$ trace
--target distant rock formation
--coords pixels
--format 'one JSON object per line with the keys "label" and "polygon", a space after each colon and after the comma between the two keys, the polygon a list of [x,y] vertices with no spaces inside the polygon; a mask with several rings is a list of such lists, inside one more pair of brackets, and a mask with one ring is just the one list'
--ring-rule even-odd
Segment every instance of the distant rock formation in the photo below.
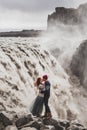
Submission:
{"label": "distant rock formation", "polygon": [[73,57],[71,63],[70,67],[74,75],[75,75],[80,79],[80,83],[86,88],[87,88],[87,40],[85,40],[79,47],[76,51],[76,52]]}
{"label": "distant rock formation", "polygon": [[4,32],[0,32],[0,37],[35,37],[40,36],[41,33],[45,31],[42,30],[24,30],[20,31],[16,31]]}
{"label": "distant rock formation", "polygon": [[84,20],[84,23],[87,16],[87,3],[85,4],[80,5],[77,9],[72,8],[58,7],[55,8],[55,12],[54,12],[50,15],[48,15],[48,21],[47,19],[48,23],[47,21],[48,27],[48,29],[53,26],[55,27],[56,26],[60,23],[62,23],[68,25],[75,25],[82,24]]}

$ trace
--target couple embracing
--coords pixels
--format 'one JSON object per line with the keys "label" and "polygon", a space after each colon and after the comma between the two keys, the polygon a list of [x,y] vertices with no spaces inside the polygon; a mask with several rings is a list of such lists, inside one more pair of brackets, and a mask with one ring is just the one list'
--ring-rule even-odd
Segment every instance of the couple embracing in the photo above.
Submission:
{"label": "couple embracing", "polygon": [[38,96],[37,96],[31,109],[31,112],[33,115],[38,117],[42,115],[41,114],[43,110],[43,104],[45,107],[45,112],[44,116],[41,117],[47,117],[45,118],[50,119],[52,117],[50,109],[48,103],[50,95],[50,87],[51,85],[49,81],[48,80],[48,76],[47,75],[43,75],[43,76],[41,79],[40,77],[38,78],[37,79],[34,85],[36,86],[39,91]]}

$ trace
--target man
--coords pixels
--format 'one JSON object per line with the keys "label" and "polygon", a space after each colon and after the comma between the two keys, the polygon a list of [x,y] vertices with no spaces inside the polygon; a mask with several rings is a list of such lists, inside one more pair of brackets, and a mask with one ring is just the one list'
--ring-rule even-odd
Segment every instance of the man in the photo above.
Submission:
{"label": "man", "polygon": [[44,93],[44,99],[45,111],[45,115],[42,117],[47,117],[45,118],[50,119],[52,117],[50,109],[48,103],[50,95],[50,87],[51,85],[49,81],[48,80],[48,76],[47,75],[43,75],[42,79],[44,82],[45,86],[45,90],[41,92]]}

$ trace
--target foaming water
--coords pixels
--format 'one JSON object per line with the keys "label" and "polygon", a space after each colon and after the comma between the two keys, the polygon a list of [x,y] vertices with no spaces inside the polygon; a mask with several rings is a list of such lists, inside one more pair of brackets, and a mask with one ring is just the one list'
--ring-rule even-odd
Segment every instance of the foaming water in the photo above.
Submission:
{"label": "foaming water", "polygon": [[[54,40],[46,36],[47,37],[33,38],[0,38],[0,54],[1,52],[0,59],[0,69],[1,67],[0,76],[0,85],[1,83],[0,90],[2,95],[1,100],[2,103],[1,108],[2,111],[11,114],[11,112],[19,114],[25,113],[29,112],[29,107],[35,98],[38,92],[37,91],[33,84],[34,80],[39,76],[41,76],[46,73],[47,74],[48,74],[52,85],[51,90],[51,95],[49,104],[52,112],[53,118],[59,119],[79,120],[84,124],[86,124],[86,116],[84,115],[87,115],[86,109],[84,112],[84,104],[86,104],[86,97],[84,97],[80,90],[75,86],[77,85],[70,82],[70,78],[69,76],[64,70],[61,66],[61,65],[51,54],[50,47],[55,47],[56,44],[50,45],[50,42],[48,43],[48,39],[53,41]],[[63,43],[61,43],[60,48],[58,48],[62,50],[60,54],[59,55],[64,53],[61,47]],[[69,50],[68,46],[66,45],[65,44],[66,48],[65,50]],[[70,44],[73,46],[74,48],[74,44]],[[87,109],[87,105],[85,105],[85,109],[86,107]],[[46,41],[48,44],[46,46]],[[9,97],[8,99],[8,95],[9,93]],[[80,101],[81,98],[81,103]]]}

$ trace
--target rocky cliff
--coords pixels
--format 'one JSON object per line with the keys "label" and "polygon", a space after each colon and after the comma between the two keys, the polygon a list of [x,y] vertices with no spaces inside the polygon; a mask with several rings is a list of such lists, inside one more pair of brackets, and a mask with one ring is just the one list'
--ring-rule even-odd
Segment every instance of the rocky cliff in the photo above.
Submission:
{"label": "rocky cliff", "polygon": [[86,40],[84,41],[83,41],[79,47],[77,49],[74,55],[73,56],[70,67],[71,67],[71,69],[73,73],[74,74],[80,79],[80,83],[87,89],[87,40]]}
{"label": "rocky cliff", "polygon": [[60,7],[55,8],[55,12],[54,12],[50,15],[48,15],[48,29],[53,26],[55,27],[59,26],[57,25],[61,23],[68,25],[74,25],[83,24],[81,23],[85,22],[85,20],[87,16],[87,4],[82,4],[84,5],[80,5],[77,9],[70,8]]}

